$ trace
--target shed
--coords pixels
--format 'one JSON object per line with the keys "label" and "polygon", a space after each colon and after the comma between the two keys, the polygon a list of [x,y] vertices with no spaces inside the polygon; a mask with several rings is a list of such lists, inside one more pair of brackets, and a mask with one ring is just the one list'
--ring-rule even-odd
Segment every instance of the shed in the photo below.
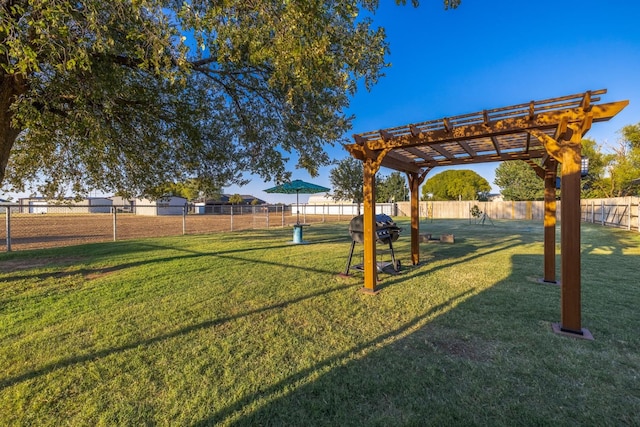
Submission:
{"label": "shed", "polygon": [[110,213],[112,208],[113,203],[111,199],[107,198],[99,197],[91,197],[77,202],[73,202],[70,206],[71,212],[76,213]]}
{"label": "shed", "polygon": [[135,199],[133,202],[133,210],[136,215],[152,216],[171,215],[183,215],[187,204],[187,199],[182,197],[170,196],[154,200],[143,198]]}
{"label": "shed", "polygon": [[76,213],[80,214],[85,213],[110,213],[113,204],[112,199],[100,197],[92,197],[77,201],[70,198],[62,200],[53,200],[42,197],[32,197],[30,198],[20,198],[18,202],[20,206],[20,211],[26,213],[40,214],[51,213],[58,213],[65,214]]}

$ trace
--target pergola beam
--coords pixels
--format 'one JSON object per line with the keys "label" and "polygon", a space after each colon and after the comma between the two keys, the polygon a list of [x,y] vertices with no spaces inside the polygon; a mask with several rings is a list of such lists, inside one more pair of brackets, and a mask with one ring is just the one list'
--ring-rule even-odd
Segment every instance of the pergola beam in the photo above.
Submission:
{"label": "pergola beam", "polygon": [[544,149],[539,148],[528,152],[513,152],[501,154],[494,154],[471,157],[435,160],[420,162],[416,162],[416,165],[424,168],[429,167],[446,166],[485,163],[515,160],[526,160],[538,158],[542,158],[545,153]]}
{"label": "pergola beam", "polygon": [[[415,146],[430,146],[443,143],[464,141],[476,138],[497,136],[534,129],[542,130],[547,129],[556,129],[563,119],[568,123],[581,122],[585,116],[585,111],[581,108],[574,108],[561,111],[539,112],[531,121],[528,116],[508,118],[492,122],[466,125],[447,129],[447,128],[426,132],[421,131],[416,135],[410,133],[395,135],[387,131],[384,138],[368,138],[363,141],[372,150],[403,148]],[[608,120],[628,105],[628,100],[606,104],[592,105],[590,112],[593,122]]]}
{"label": "pergola beam", "polygon": [[415,147],[406,147],[405,150],[410,153],[428,162],[430,162],[434,160],[431,156],[427,154]]}
{"label": "pergola beam", "polygon": [[450,160],[456,159],[455,158],[450,152],[440,145],[434,144],[429,147],[436,151],[447,159]]}

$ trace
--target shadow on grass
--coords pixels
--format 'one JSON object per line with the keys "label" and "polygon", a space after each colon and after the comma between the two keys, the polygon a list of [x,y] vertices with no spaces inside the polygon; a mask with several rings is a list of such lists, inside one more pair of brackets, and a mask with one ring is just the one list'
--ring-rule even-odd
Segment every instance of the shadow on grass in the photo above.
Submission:
{"label": "shadow on grass", "polygon": [[[306,378],[313,373],[321,370],[324,368],[337,365],[339,366],[359,353],[368,349],[373,348],[390,339],[397,336],[421,323],[427,318],[440,311],[454,305],[472,292],[468,291],[453,297],[439,305],[432,307],[422,315],[405,324],[401,327],[380,335],[373,340],[361,344],[347,351],[330,358],[308,369],[303,370],[269,387],[260,390],[259,395],[261,398],[267,396],[280,394],[283,390],[288,389]],[[250,395],[238,401],[233,405],[225,408],[217,412],[210,418],[194,424],[194,426],[202,426],[213,425],[224,421],[238,411],[258,397],[258,395]],[[274,423],[259,416],[251,420],[244,420],[250,425],[260,425],[266,423],[274,425],[279,425],[278,421]],[[300,403],[294,398],[291,402],[296,406]],[[281,401],[286,405],[290,399],[286,398]],[[300,423],[305,423],[304,419],[296,421]],[[294,420],[290,420],[295,424]]]}
{"label": "shadow on grass", "polygon": [[381,290],[391,286],[400,284],[416,277],[431,274],[444,269],[464,264],[466,262],[515,248],[522,243],[517,236],[507,239],[503,239],[499,247],[492,243],[481,245],[470,244],[440,245],[435,249],[430,252],[428,256],[422,255],[423,259],[429,257],[434,257],[451,259],[451,261],[431,267],[428,259],[415,266],[404,266],[399,274],[378,274],[381,281],[376,288]]}
{"label": "shadow on grass", "polygon": [[[246,395],[227,407],[219,408],[208,417],[197,422],[193,426],[219,425],[431,425],[589,425],[602,423],[614,425],[637,425],[640,420],[637,405],[640,400],[633,392],[640,364],[640,341],[637,336],[638,320],[627,322],[634,309],[629,306],[624,314],[616,312],[622,299],[591,283],[587,283],[586,291],[590,314],[596,318],[593,329],[613,332],[617,337],[602,336],[593,342],[558,336],[551,332],[551,323],[559,319],[559,291],[557,287],[529,282],[526,277],[535,273],[542,260],[542,255],[515,255],[510,260],[517,268],[509,277],[473,296],[473,288],[453,296],[441,304],[431,307],[407,323],[268,386]],[[603,268],[609,261],[600,255],[596,262]],[[625,342],[624,346],[616,345],[616,339]],[[636,292],[634,301],[639,302],[640,298]]]}
{"label": "shadow on grass", "polygon": [[30,379],[42,376],[57,370],[83,363],[97,360],[113,354],[131,350],[141,346],[147,347],[159,342],[171,339],[179,336],[188,334],[200,330],[220,326],[238,319],[278,309],[283,309],[291,305],[353,287],[350,285],[341,285],[324,290],[316,292],[276,304],[263,307],[228,317],[203,322],[183,328],[177,330],[169,333],[160,335],[144,340],[79,356],[67,358],[17,376],[0,380],[0,390]]}
{"label": "shadow on grass", "polygon": [[[227,250],[203,252],[180,248],[179,246],[166,246],[150,243],[137,243],[130,247],[126,244],[122,244],[123,251],[110,252],[107,256],[111,256],[115,253],[122,255],[153,251],[160,251],[183,252],[179,255],[162,257],[130,262],[124,262],[113,266],[98,268],[91,268],[67,269],[71,265],[78,263],[79,259],[75,257],[70,263],[67,257],[59,255],[49,258],[45,257],[48,261],[47,265],[42,265],[36,261],[41,257],[34,257],[34,268],[43,268],[62,267],[66,269],[43,273],[37,272],[30,274],[12,275],[3,279],[4,282],[19,281],[29,279],[45,280],[49,278],[62,278],[80,274],[86,277],[95,277],[127,269],[159,263],[171,262],[186,259],[205,257],[224,258],[282,267],[298,269],[308,272],[324,273],[331,274],[335,272],[331,271],[318,269],[303,265],[288,264],[263,260],[257,258],[234,256],[234,254],[248,254],[256,251],[286,249],[302,250],[306,245],[279,244]],[[327,240],[323,243],[341,241],[342,239]]]}

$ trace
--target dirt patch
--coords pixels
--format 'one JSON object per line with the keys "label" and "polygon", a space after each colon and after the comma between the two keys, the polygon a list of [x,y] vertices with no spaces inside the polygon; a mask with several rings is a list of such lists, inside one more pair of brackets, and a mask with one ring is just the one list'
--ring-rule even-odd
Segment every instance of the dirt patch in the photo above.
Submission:
{"label": "dirt patch", "polygon": [[420,329],[406,338],[402,343],[404,351],[414,351],[419,352],[432,351],[449,356],[453,358],[462,359],[477,362],[490,362],[494,356],[495,348],[494,343],[486,341],[477,337],[464,334],[457,330],[429,325]]}
{"label": "dirt patch", "polygon": [[[269,217],[249,214],[243,215],[203,215],[145,216],[130,214],[118,214],[115,218],[110,214],[14,214],[11,217],[11,247],[12,251],[58,247],[90,243],[153,237],[164,237],[195,234],[207,234],[252,229],[282,228],[283,219],[280,213]],[[304,220],[308,223],[316,223],[326,220],[336,221],[340,218],[307,215]],[[6,231],[3,226],[0,230],[0,251],[6,251]],[[291,219],[285,216],[285,221]]]}
{"label": "dirt patch", "polygon": [[446,339],[438,339],[431,342],[433,346],[444,353],[457,358],[461,358],[478,362],[488,362],[491,360],[490,353],[486,347],[481,341],[472,339],[464,340],[453,337]]}

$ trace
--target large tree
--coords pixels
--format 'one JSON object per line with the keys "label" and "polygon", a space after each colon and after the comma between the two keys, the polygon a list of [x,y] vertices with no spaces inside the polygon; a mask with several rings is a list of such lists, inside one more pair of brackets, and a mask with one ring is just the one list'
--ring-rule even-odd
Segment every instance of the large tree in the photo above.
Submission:
{"label": "large tree", "polygon": [[153,188],[148,191],[150,197],[155,199],[165,196],[174,196],[183,197],[191,202],[198,201],[204,201],[208,199],[219,199],[221,195],[222,189],[217,187],[208,186],[204,183],[194,179],[190,179],[183,182],[168,182]]}
{"label": "large tree", "polygon": [[[351,121],[344,112],[360,81],[368,89],[380,77],[388,50],[383,29],[375,29],[366,14],[377,9],[377,0],[343,0],[308,2],[268,0],[215,2],[204,0],[46,0],[4,0],[0,5],[0,182],[9,190],[23,190],[27,185],[48,195],[72,192],[80,195],[94,189],[141,194],[163,182],[196,178],[214,182],[219,186],[243,182],[241,171],[250,171],[266,179],[285,180],[290,175],[285,169],[286,156],[292,153],[298,156],[298,165],[313,174],[329,160],[323,145],[340,142]],[[456,7],[458,0],[447,0],[444,7]]]}
{"label": "large tree", "polygon": [[635,181],[640,178],[640,123],[633,125],[628,125],[622,128],[619,132],[621,135],[618,146],[613,149],[614,152],[613,157],[609,165],[608,197],[618,197],[638,194],[640,187]]}
{"label": "large tree", "polygon": [[363,166],[362,162],[351,157],[347,157],[337,163],[337,165],[330,172],[330,181],[333,187],[333,192],[332,196],[335,201],[348,200],[358,204],[358,214],[360,211],[360,205],[363,201]]}
{"label": "large tree", "polygon": [[494,183],[501,189],[501,193],[504,199],[510,201],[521,201],[544,200],[544,182],[526,162],[519,160],[502,162],[496,169]]}
{"label": "large tree", "polygon": [[426,181],[422,189],[422,199],[425,200],[429,199],[428,195],[431,194],[431,199],[436,200],[486,200],[491,188],[487,180],[482,177],[475,172],[470,170],[447,170],[432,177]]}
{"label": "large tree", "polygon": [[[496,170],[494,183],[499,186],[505,200],[525,201],[530,200],[544,200],[544,182],[527,163],[520,161],[508,161],[501,164]],[[581,179],[581,198],[598,197],[608,197],[610,184],[610,179],[606,176],[606,171],[614,156],[610,154],[603,153],[601,147],[593,139],[582,139],[581,144],[582,157],[588,157],[589,163],[588,174]],[[562,165],[559,165],[557,173],[560,179]]]}
{"label": "large tree", "polygon": [[604,153],[601,147],[593,139],[584,139],[581,141],[582,147],[582,156],[588,158],[588,173],[581,181],[581,198],[592,198],[609,197],[611,186],[611,179],[607,175],[607,170],[615,156],[611,154]]}
{"label": "large tree", "polygon": [[404,201],[408,193],[408,189],[405,176],[399,172],[394,172],[389,175],[380,179],[376,184],[376,202],[388,203],[394,201]]}

